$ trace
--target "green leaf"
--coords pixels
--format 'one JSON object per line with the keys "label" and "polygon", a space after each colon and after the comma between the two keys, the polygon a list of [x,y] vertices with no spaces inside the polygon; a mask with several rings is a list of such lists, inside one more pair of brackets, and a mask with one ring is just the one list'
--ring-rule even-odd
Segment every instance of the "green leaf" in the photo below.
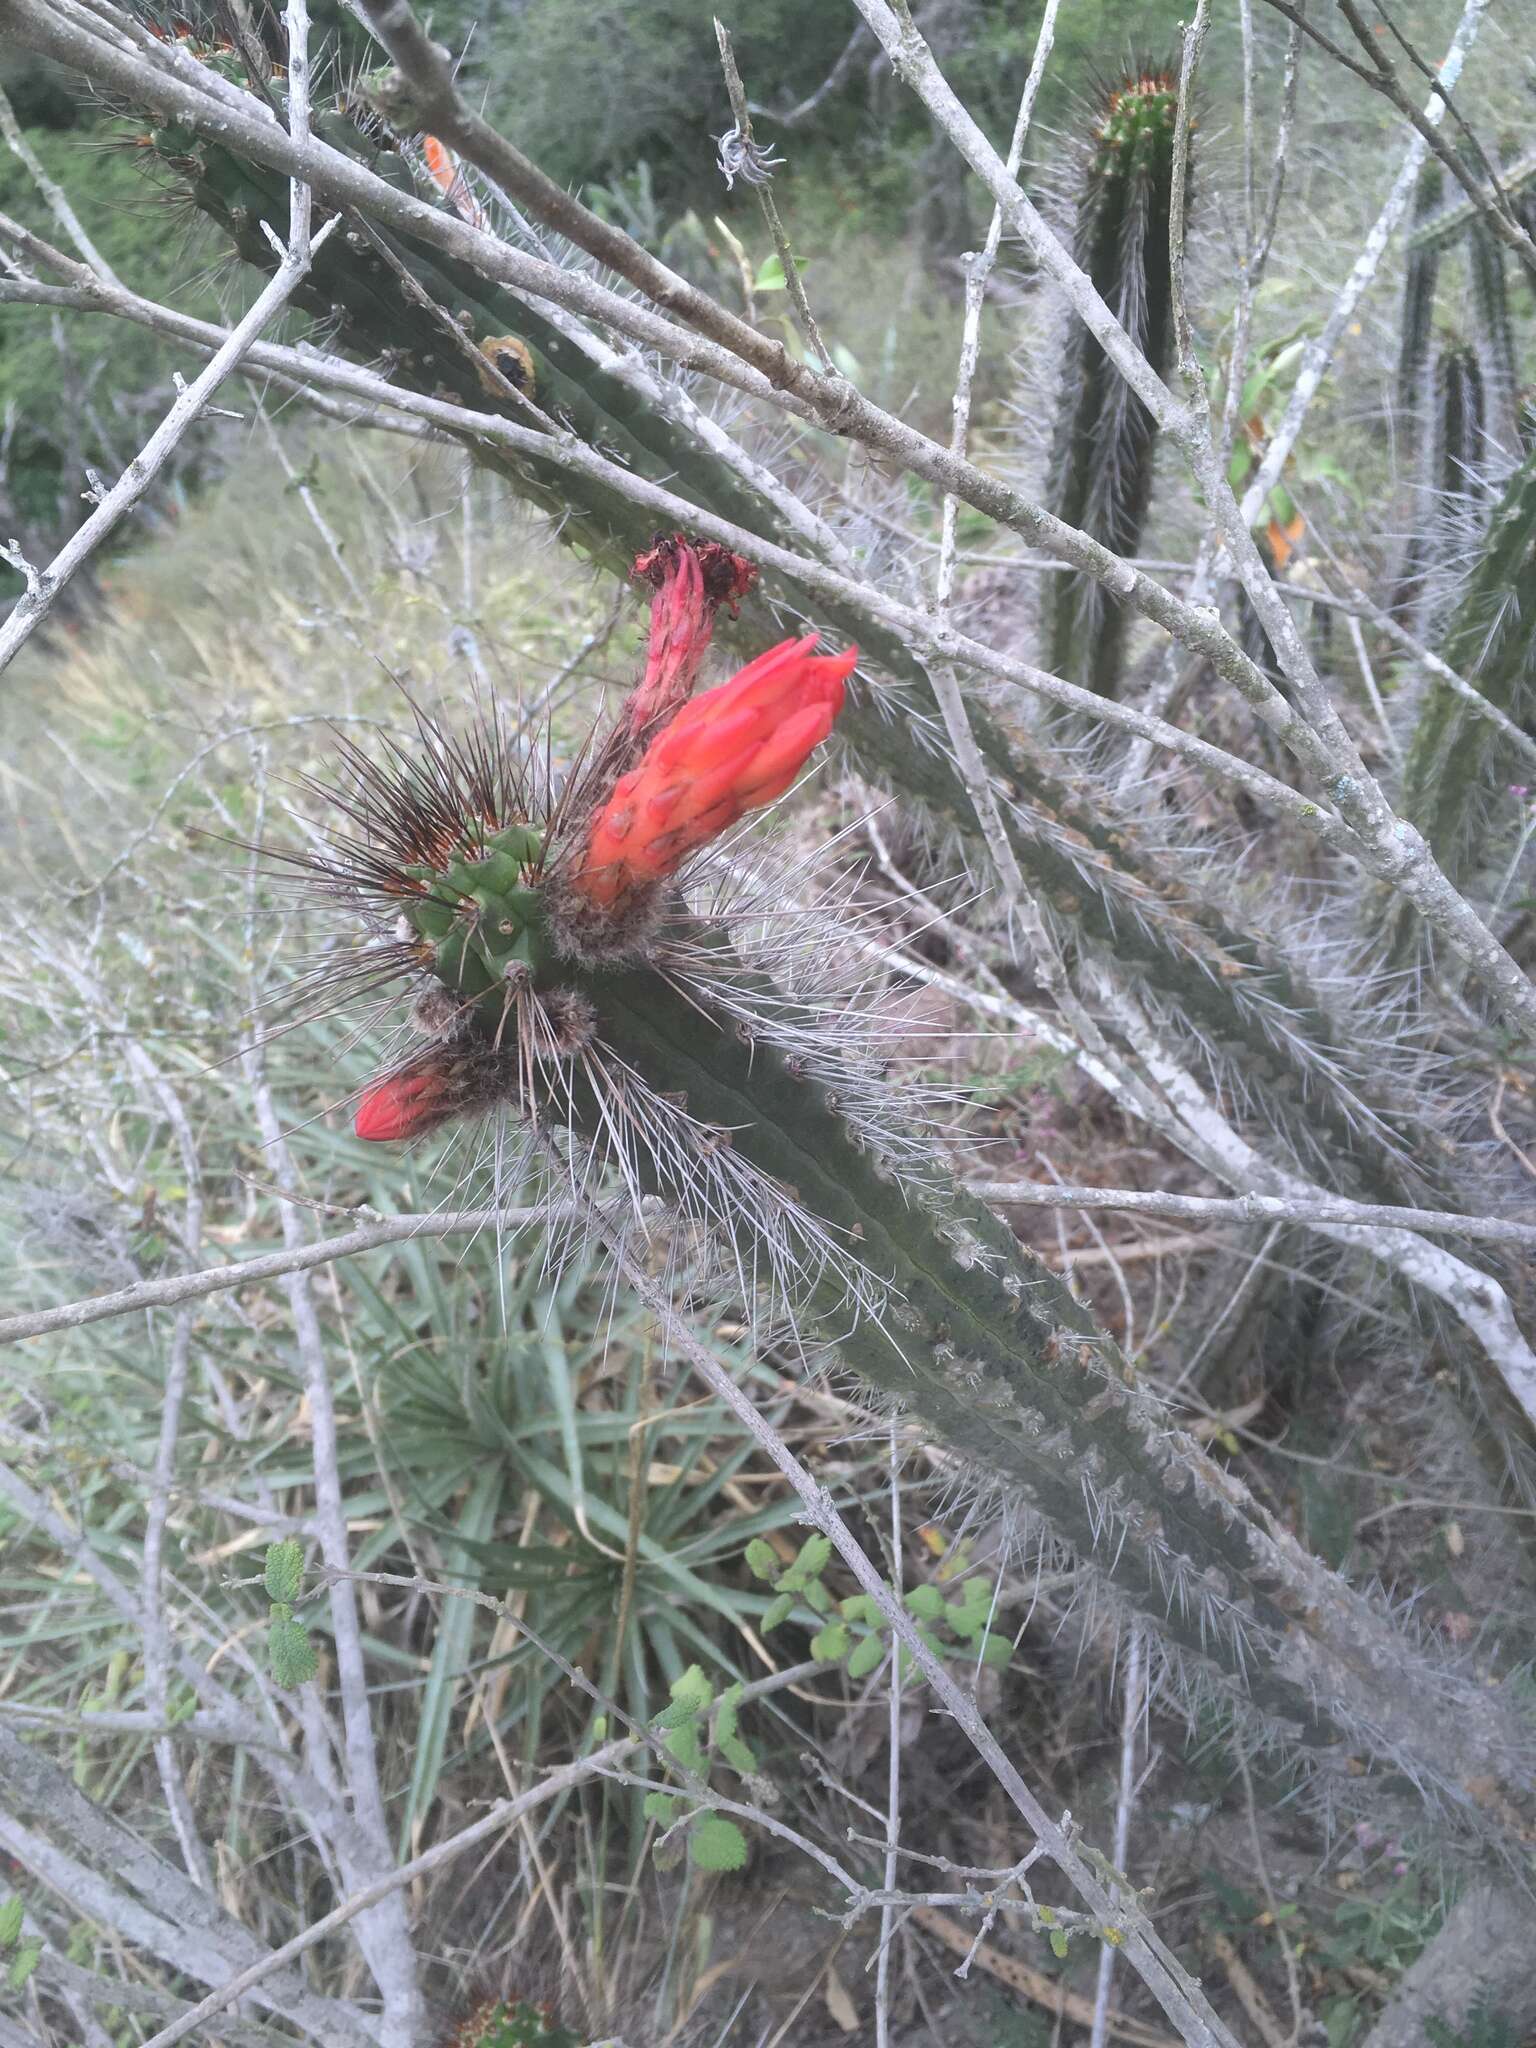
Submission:
{"label": "green leaf", "polygon": [[658,1711],[652,1718],[651,1727],[663,1730],[672,1730],[692,1723],[699,1719],[699,1710],[685,1701],[674,1703]]}
{"label": "green leaf", "polygon": [[13,1991],[20,1991],[25,1985],[36,1967],[44,1945],[41,1937],[29,1937],[18,1949],[10,1964],[7,1976],[8,1987]]}
{"label": "green leaf", "polygon": [[705,1757],[699,1740],[695,1722],[691,1720],[685,1724],[672,1729],[663,1737],[663,1746],[683,1771],[700,1776],[706,1768]]}
{"label": "green leaf", "polygon": [[753,282],[754,291],[762,292],[786,289],[787,279],[781,260],[776,252],[767,257],[760,266]]}
{"label": "green leaf", "polygon": [[675,1820],[680,1802],[676,1796],[659,1791],[646,1794],[642,1808],[645,1818],[668,1826]]}
{"label": "green leaf", "polygon": [[816,1661],[825,1663],[838,1662],[848,1654],[851,1640],[850,1631],[844,1623],[837,1622],[828,1625],[813,1636],[810,1645],[811,1655]]}
{"label": "green leaf", "polygon": [[719,1753],[731,1767],[743,1775],[755,1774],[759,1767],[755,1752],[737,1735],[722,1738],[719,1744]]}
{"label": "green leaf", "polygon": [[693,1714],[706,1711],[714,1699],[713,1688],[700,1666],[696,1664],[688,1667],[670,1686],[671,1700],[680,1707],[686,1706]]}
{"label": "green leaf", "polygon": [[743,1684],[739,1681],[722,1693],[715,1707],[714,1724],[716,1739],[722,1746],[737,1735],[739,1705],[744,1689]]}
{"label": "green leaf", "polygon": [[805,1586],[804,1595],[807,1603],[817,1614],[827,1614],[831,1609],[833,1604],[831,1595],[821,1580],[813,1577]]}
{"label": "green leaf", "polygon": [[778,1595],[765,1612],[760,1627],[760,1633],[766,1635],[781,1625],[795,1607],[795,1595],[791,1592],[785,1592]]}
{"label": "green leaf", "polygon": [[1069,1953],[1069,1939],[1065,1932],[1059,1929],[1052,1929],[1049,1935],[1050,1946],[1054,1955],[1059,1959],[1065,1959]]}
{"label": "green leaf", "polygon": [[819,1577],[830,1561],[832,1553],[832,1544],[830,1538],[817,1534],[807,1539],[796,1558],[794,1568],[812,1578]]}
{"label": "green leaf", "polygon": [[314,1645],[305,1627],[290,1616],[279,1616],[270,1621],[268,1636],[268,1657],[270,1674],[275,1684],[284,1689],[296,1688],[315,1678],[318,1660]]}
{"label": "green leaf", "polygon": [[0,1951],[9,1950],[20,1937],[24,1921],[24,1903],[20,1895],[13,1895],[0,1906]]}
{"label": "green leaf", "polygon": [[1008,1638],[987,1631],[982,1637],[980,1649],[980,1662],[994,1668],[1004,1667],[1010,1662],[1014,1647]]}
{"label": "green leaf", "polygon": [[778,1557],[770,1544],[761,1538],[754,1538],[747,1546],[744,1555],[747,1566],[756,1578],[763,1581],[772,1581],[779,1571]]}
{"label": "green leaf", "polygon": [[303,1546],[295,1537],[268,1545],[265,1556],[264,1581],[268,1597],[273,1603],[290,1604],[295,1601],[302,1587],[304,1568]]}
{"label": "green leaf", "polygon": [[848,1659],[846,1669],[850,1678],[857,1680],[867,1676],[877,1668],[885,1653],[886,1644],[879,1634],[870,1633],[857,1643]]}
{"label": "green leaf", "polygon": [[689,1843],[690,1859],[696,1867],[709,1871],[727,1872],[743,1869],[747,1859],[747,1843],[744,1833],[736,1823],[719,1815],[709,1815],[701,1820],[691,1832]]}
{"label": "green leaf", "polygon": [[943,1619],[952,1632],[963,1641],[971,1641],[985,1630],[986,1612],[967,1607],[959,1602],[951,1602],[945,1607]]}
{"label": "green leaf", "polygon": [[879,1609],[871,1596],[860,1593],[847,1597],[839,1603],[839,1611],[845,1620],[862,1623],[875,1628],[881,1624]]}
{"label": "green leaf", "polygon": [[945,1603],[942,1595],[936,1587],[928,1584],[921,1584],[910,1589],[904,1597],[904,1603],[908,1610],[921,1619],[927,1621],[939,1619],[944,1613]]}
{"label": "green leaf", "polygon": [[978,1573],[967,1579],[961,1590],[961,1599],[967,1608],[972,1610],[991,1611],[994,1591],[994,1580],[986,1574]]}

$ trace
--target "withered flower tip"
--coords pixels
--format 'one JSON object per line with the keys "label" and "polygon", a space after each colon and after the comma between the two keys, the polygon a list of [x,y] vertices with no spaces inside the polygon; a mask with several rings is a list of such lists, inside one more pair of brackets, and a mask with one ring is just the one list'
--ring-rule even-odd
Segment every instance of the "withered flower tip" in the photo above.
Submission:
{"label": "withered flower tip", "polygon": [[727,604],[733,613],[759,573],[753,565],[714,542],[689,541],[682,533],[658,538],[651,548],[636,557],[632,573],[654,589],[645,675],[624,706],[628,732],[644,737],[690,697],[711,642],[716,609]]}
{"label": "withered flower tip", "polygon": [[637,766],[618,780],[594,821],[574,886],[591,904],[607,908],[645,891],[674,872],[691,852],[718,836],[746,814],[772,802],[788,789],[812,752],[827,736],[844,703],[845,680],[859,659],[856,646],[837,655],[816,656],[817,635],[785,642],[761,655],[729,681],[687,702],[651,741]]}

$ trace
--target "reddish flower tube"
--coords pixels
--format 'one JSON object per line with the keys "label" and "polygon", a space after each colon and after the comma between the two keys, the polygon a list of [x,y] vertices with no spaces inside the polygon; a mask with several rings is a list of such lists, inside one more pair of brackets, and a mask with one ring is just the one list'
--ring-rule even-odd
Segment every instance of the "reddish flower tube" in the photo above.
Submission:
{"label": "reddish flower tube", "polygon": [[788,789],[815,747],[826,738],[844,702],[845,680],[858,661],[857,647],[834,656],[816,656],[816,634],[769,649],[726,683],[688,701],[652,740],[637,766],[619,779],[594,821],[574,886],[589,901],[606,909],[671,876],[691,852],[715,838],[747,813],[770,803]]}
{"label": "reddish flower tube", "polygon": [[359,1101],[354,1122],[356,1136],[370,1142],[400,1141],[426,1132],[449,1115],[448,1096],[450,1085],[448,1077],[434,1070],[418,1070],[383,1077],[365,1089]]}

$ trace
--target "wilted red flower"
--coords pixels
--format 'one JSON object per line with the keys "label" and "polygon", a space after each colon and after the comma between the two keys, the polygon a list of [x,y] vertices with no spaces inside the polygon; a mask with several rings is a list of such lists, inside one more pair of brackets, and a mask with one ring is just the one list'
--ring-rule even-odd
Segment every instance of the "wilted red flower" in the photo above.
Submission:
{"label": "wilted red flower", "polygon": [[834,656],[815,656],[816,634],[785,642],[761,655],[728,682],[687,702],[648,746],[638,765],[618,780],[594,822],[574,887],[591,902],[607,908],[673,874],[690,852],[719,835],[746,813],[770,803],[787,790],[813,750],[826,738],[843,704],[845,679],[858,661],[857,647]]}
{"label": "wilted red flower", "polygon": [[626,704],[625,715],[630,733],[639,734],[651,729],[689,699],[711,639],[715,612],[721,604],[737,605],[757,576],[755,567],[715,542],[691,542],[679,534],[661,539],[635,559],[633,574],[655,587],[645,676]]}
{"label": "wilted red flower", "polygon": [[396,1141],[422,1134],[444,1120],[450,1112],[448,1098],[451,1085],[449,1075],[427,1068],[387,1076],[371,1084],[360,1097],[353,1127],[358,1138],[373,1142]]}

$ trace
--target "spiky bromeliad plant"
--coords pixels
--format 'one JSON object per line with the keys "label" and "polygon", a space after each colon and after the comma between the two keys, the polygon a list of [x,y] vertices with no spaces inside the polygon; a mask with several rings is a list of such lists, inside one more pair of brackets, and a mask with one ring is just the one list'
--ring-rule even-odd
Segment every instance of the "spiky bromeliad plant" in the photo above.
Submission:
{"label": "spiky bromeliad plant", "polygon": [[[365,922],[350,970],[358,986],[414,985],[416,1043],[362,1092],[356,1129],[375,1142],[415,1138],[459,1118],[515,1117],[585,1195],[658,1195],[718,1238],[745,1303],[766,1287],[796,1329],[992,1475],[1086,1561],[1260,1740],[1314,1762],[1362,1751],[1495,1832],[1520,1826],[1529,1735],[1511,1703],[1464,1683],[1416,1650],[1383,1611],[1326,1571],[1171,1423],[1060,1279],[954,1183],[919,1130],[890,1112],[890,1085],[859,1056],[852,1013],[819,1009],[787,930],[792,907],[771,883],[741,884],[741,855],[719,836],[783,792],[833,727],[857,653],[819,654],[814,635],[768,649],[726,684],[693,695],[716,608],[743,593],[752,573],[733,557],[674,537],[636,565],[656,583],[647,674],[608,730],[554,792],[489,717],[458,738],[427,722],[383,764],[347,747],[344,783],[331,793],[349,823],[324,854],[288,857]],[[347,977],[333,956],[319,970],[327,988]]]}
{"label": "spiky bromeliad plant", "polygon": [[[1075,258],[1160,377],[1168,367],[1173,342],[1169,229],[1178,87],[1172,75],[1146,68],[1112,86],[1098,124],[1074,235]],[[1121,555],[1136,555],[1151,497],[1156,429],[1151,415],[1082,323],[1074,321],[1066,339],[1049,496],[1053,512]],[[1047,645],[1052,668],[1108,696],[1120,688],[1126,613],[1092,578],[1074,574],[1050,579]]]}

